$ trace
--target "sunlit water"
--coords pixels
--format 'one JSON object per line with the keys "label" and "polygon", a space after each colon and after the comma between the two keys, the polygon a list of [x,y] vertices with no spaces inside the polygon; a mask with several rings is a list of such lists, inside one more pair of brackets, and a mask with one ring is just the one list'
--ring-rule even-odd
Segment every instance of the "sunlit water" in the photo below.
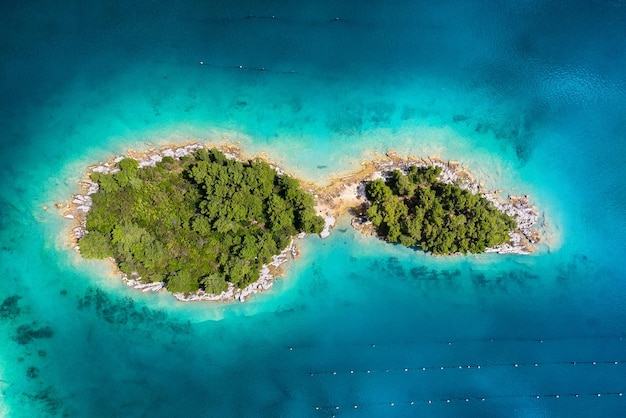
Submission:
{"label": "sunlit water", "polygon": [[[625,51],[626,6],[621,2],[399,2],[230,2],[118,3],[41,1],[3,7],[0,19],[0,111],[0,178],[0,302],[17,294],[17,304],[0,309],[0,389],[3,415],[19,417],[48,416],[356,416],[616,416],[626,411],[626,320],[624,275],[626,118]],[[308,237],[298,243],[303,254],[271,290],[242,304],[179,304],[166,294],[143,294],[124,286],[104,262],[85,262],[65,244],[69,223],[53,207],[78,190],[78,182],[88,165],[134,148],[199,140],[208,144],[237,144],[249,154],[264,153],[296,176],[323,184],[388,151],[460,161],[487,187],[508,194],[529,194],[547,227],[544,241],[533,256],[489,255],[435,258],[359,235],[344,218],[329,238]]]}

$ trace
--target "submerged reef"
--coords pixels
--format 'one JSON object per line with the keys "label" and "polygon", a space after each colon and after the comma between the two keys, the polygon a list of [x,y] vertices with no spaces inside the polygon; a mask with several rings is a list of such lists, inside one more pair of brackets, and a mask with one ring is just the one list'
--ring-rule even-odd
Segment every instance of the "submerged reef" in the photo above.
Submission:
{"label": "submerged reef", "polygon": [[18,304],[18,303],[21,298],[19,295],[15,295],[8,297],[4,300],[0,306],[0,319],[13,319],[20,315],[21,309]]}
{"label": "submerged reef", "polygon": [[82,311],[93,311],[100,318],[112,325],[131,329],[131,330],[144,332],[148,335],[154,326],[158,326],[161,329],[167,329],[172,331],[174,335],[187,335],[191,333],[191,324],[188,322],[178,321],[170,318],[167,313],[161,310],[157,310],[142,306],[129,297],[122,297],[113,295],[98,288],[91,287],[86,290],[84,295],[77,299],[77,308]]}
{"label": "submerged reef", "polygon": [[29,344],[33,339],[51,338],[54,334],[53,329],[49,326],[37,327],[35,322],[31,324],[27,324],[21,325],[16,329],[16,333],[14,339],[18,344],[23,345]]}
{"label": "submerged reef", "polygon": [[[55,390],[53,386],[48,386],[44,388],[41,388],[34,392],[23,392],[24,397],[33,404],[37,404],[36,409],[43,408],[43,412],[48,416],[58,415],[61,411],[63,404],[62,400],[58,398]],[[70,415],[64,412],[63,416],[68,416]]]}

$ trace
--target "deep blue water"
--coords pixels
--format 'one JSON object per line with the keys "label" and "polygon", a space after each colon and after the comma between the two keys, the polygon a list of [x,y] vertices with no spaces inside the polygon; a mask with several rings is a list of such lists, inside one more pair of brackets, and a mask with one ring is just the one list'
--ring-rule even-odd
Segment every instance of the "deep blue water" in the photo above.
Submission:
{"label": "deep blue water", "polygon": [[[3,3],[0,9],[0,304],[0,397],[0,414],[13,417],[56,416],[364,417],[375,416],[555,417],[622,416],[626,407],[626,326],[625,286],[626,190],[626,3],[619,1],[318,1],[306,4],[281,0],[229,2],[209,1],[170,2],[31,1]],[[346,218],[327,240],[309,236],[299,244],[303,254],[270,291],[241,304],[178,304],[166,294],[143,294],[123,286],[104,263],[84,261],[65,244],[69,223],[53,207],[78,191],[78,182],[88,165],[127,150],[194,140],[210,144],[233,143],[251,154],[263,152],[297,176],[320,183],[358,168],[359,162],[393,149],[399,153],[459,160],[486,186],[510,194],[529,194],[546,224],[544,241],[533,256],[479,256],[435,258],[355,234]]]}

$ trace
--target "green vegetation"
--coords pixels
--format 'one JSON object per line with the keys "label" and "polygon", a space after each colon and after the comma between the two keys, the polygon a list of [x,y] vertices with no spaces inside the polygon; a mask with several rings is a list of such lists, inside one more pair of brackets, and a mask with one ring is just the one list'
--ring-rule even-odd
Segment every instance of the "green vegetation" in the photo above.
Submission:
{"label": "green vegetation", "polygon": [[154,167],[139,168],[136,160],[127,158],[116,164],[120,171],[110,174],[94,173],[90,176],[101,188],[92,196],[93,204],[87,215],[86,229],[90,232],[79,241],[81,254],[88,258],[114,257],[121,271],[128,274],[136,272],[144,282],[164,281],[168,290],[175,292],[187,292],[202,289],[209,293],[217,294],[226,289],[229,282],[240,288],[257,280],[262,266],[287,247],[292,237],[300,232],[320,233],[325,221],[315,213],[313,196],[301,190],[297,180],[285,175],[280,176],[266,163],[255,161],[244,163],[228,159],[220,151],[201,149],[193,155],[176,160],[166,157]]}
{"label": "green vegetation", "polygon": [[472,193],[453,184],[445,184],[437,180],[441,172],[441,167],[423,167],[411,166],[407,175],[395,170],[387,180],[378,179],[366,183],[366,195],[371,204],[367,211],[368,216],[380,235],[390,242],[410,246],[418,246],[423,250],[434,254],[467,253],[479,253],[490,247],[509,241],[508,232],[516,228],[516,223],[511,217],[497,210],[492,203],[483,197]]}

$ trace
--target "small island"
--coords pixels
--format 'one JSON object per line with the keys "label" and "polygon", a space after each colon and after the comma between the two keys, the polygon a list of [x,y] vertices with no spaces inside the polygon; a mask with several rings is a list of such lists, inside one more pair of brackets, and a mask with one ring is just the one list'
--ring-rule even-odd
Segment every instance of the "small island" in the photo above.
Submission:
{"label": "small island", "polygon": [[369,205],[366,212],[369,219],[379,235],[391,243],[399,243],[408,247],[416,247],[434,254],[470,253],[482,253],[488,248],[503,244],[509,240],[509,233],[518,228],[515,220],[507,214],[496,209],[492,202],[485,198],[453,183],[445,183],[439,180],[442,170],[440,166],[421,166],[411,165],[405,174],[398,169],[392,170],[385,181],[381,178],[365,182],[365,190]]}
{"label": "small island", "polygon": [[376,234],[384,240],[438,255],[494,252],[508,254],[529,254],[540,239],[540,233],[535,227],[540,218],[526,196],[503,199],[495,192],[486,191],[457,163],[437,159],[401,158],[391,151],[385,157],[363,163],[359,172],[336,179],[323,188],[303,183],[264,158],[246,158],[237,147],[206,148],[200,143],[164,148],[139,154],[129,151],[128,157],[121,157],[89,167],[88,177],[81,183],[85,193],[74,195],[71,203],[55,205],[77,223],[72,232],[74,247],[85,258],[108,259],[114,263],[125,283],[143,291],[157,291],[165,288],[181,301],[210,300],[214,301],[245,300],[250,295],[270,288],[275,277],[282,274],[282,264],[298,255],[294,239],[312,232],[326,238],[339,215],[352,214],[352,226],[362,232]]}
{"label": "small island", "polygon": [[90,176],[98,191],[90,194],[91,206],[86,216],[84,233],[78,242],[81,254],[87,258],[113,258],[122,273],[144,284],[163,284],[171,293],[183,295],[198,291],[217,296],[232,287],[242,289],[258,280],[263,268],[290,245],[293,237],[301,233],[321,233],[325,221],[314,210],[314,198],[300,187],[298,180],[278,172],[265,162],[254,160],[245,162],[230,158],[217,149],[201,149],[177,159],[167,155],[153,165],[141,167],[136,159],[126,158],[117,161],[114,169],[106,173],[95,171]]}

